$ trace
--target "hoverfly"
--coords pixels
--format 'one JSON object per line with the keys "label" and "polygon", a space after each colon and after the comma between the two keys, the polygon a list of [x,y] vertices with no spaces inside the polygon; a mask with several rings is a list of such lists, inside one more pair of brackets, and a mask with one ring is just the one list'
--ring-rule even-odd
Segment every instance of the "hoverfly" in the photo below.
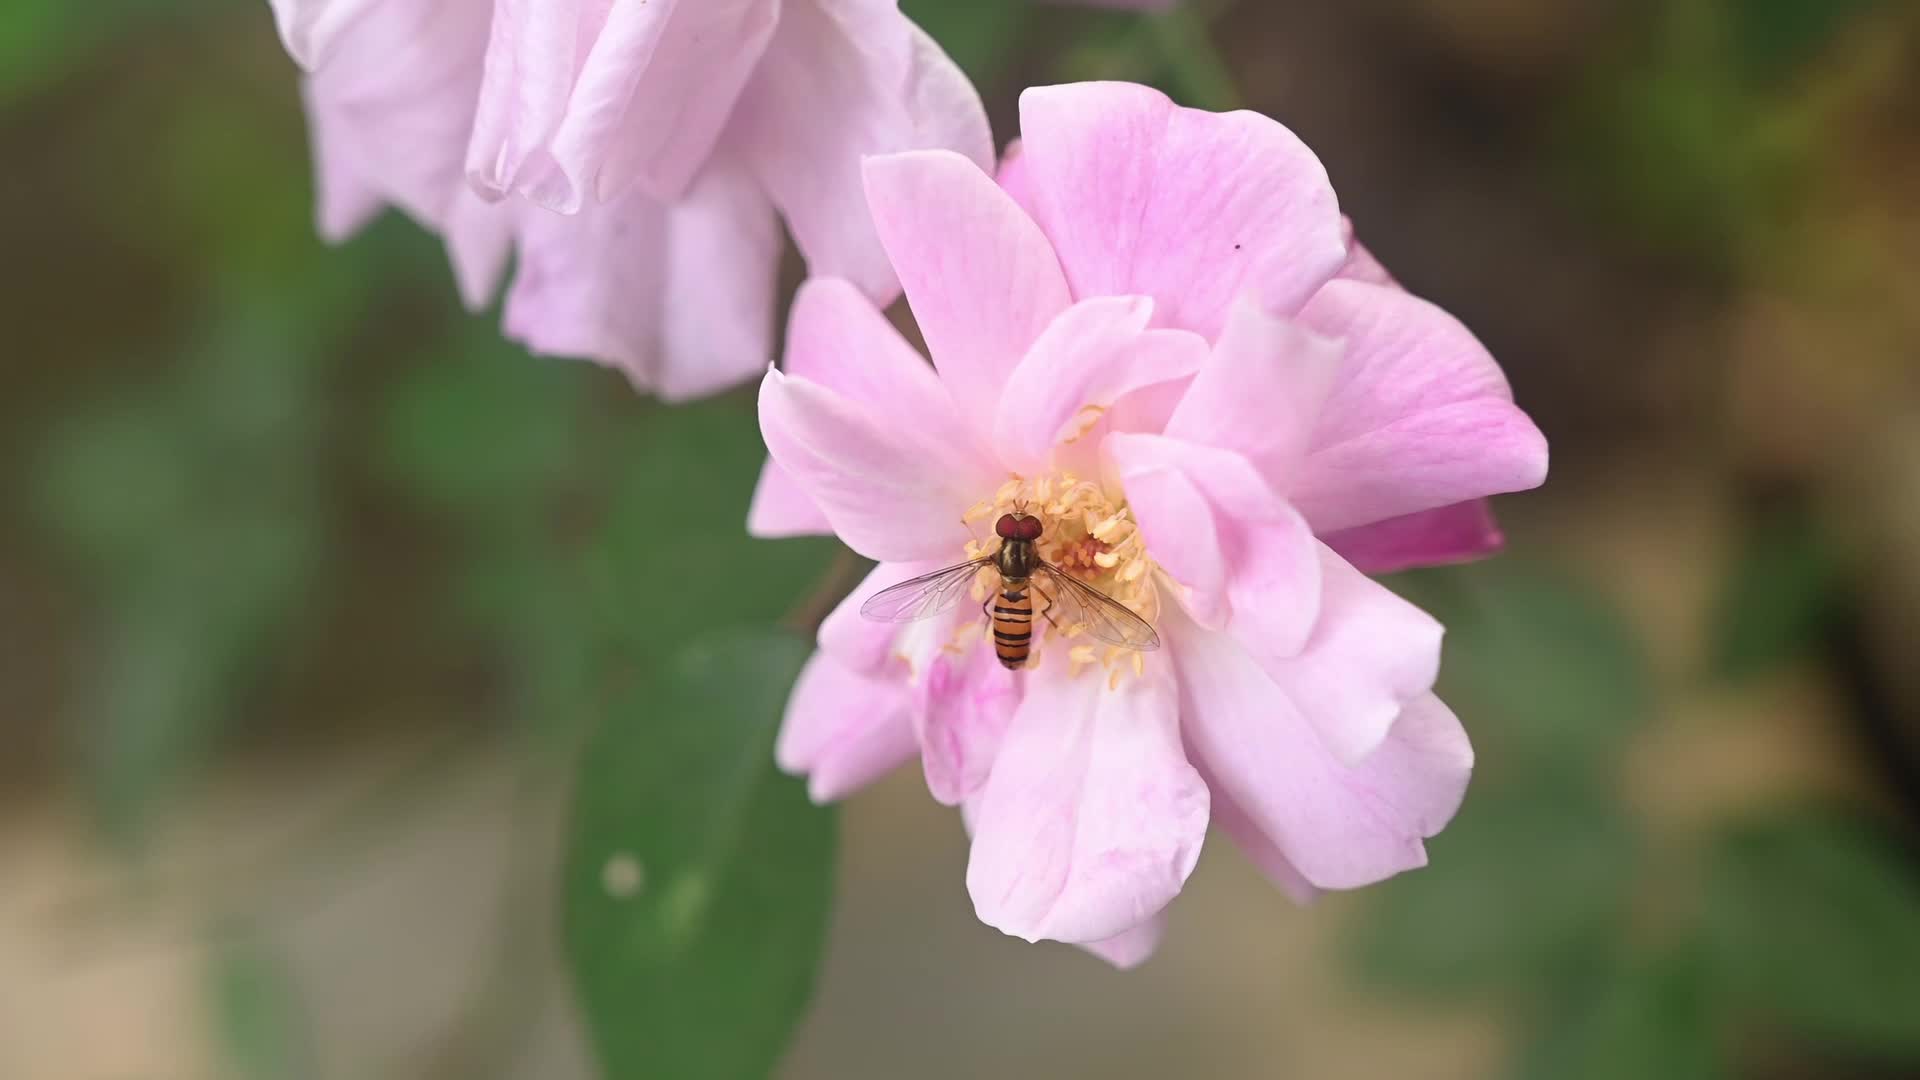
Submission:
{"label": "hoverfly", "polygon": [[[1017,510],[999,517],[994,530],[1002,542],[993,553],[905,581],[878,592],[861,606],[862,616],[882,622],[912,622],[945,612],[958,603],[981,568],[992,566],[1000,577],[999,587],[982,606],[982,613],[990,619],[996,654],[1003,666],[1014,670],[1026,665],[1031,653],[1034,606],[1032,592],[1037,589],[1048,604],[1041,614],[1058,629],[1078,626],[1085,634],[1100,641],[1138,651],[1156,650],[1161,642],[1152,626],[1126,607],[1040,558],[1036,545],[1043,531],[1038,518]],[[1064,627],[1053,617],[1056,609],[1068,619]]]}

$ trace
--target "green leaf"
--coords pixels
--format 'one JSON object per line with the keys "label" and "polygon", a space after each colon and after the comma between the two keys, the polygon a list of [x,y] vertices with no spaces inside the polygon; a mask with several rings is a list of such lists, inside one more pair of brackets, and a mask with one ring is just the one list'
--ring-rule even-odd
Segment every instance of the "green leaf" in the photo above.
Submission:
{"label": "green leaf", "polygon": [[312,1075],[305,1049],[297,995],[289,972],[263,939],[249,929],[230,927],[214,935],[209,943],[207,998],[215,1029],[232,1075],[240,1080],[297,1080]]}
{"label": "green leaf", "polygon": [[1712,672],[1724,678],[1736,679],[1755,675],[1786,660],[1818,639],[1838,600],[1837,589],[1845,574],[1842,563],[1830,540],[1808,514],[1796,514],[1761,523],[1743,533],[1743,545],[1721,585],[1710,635]]}
{"label": "green leaf", "polygon": [[1717,1040],[1714,1001],[1699,950],[1683,946],[1652,959],[1631,961],[1625,969],[1609,973],[1596,992],[1577,998],[1522,1057],[1517,1076],[1524,1080],[1713,1080],[1723,1074]]}
{"label": "green leaf", "polygon": [[565,941],[572,972],[600,1063],[611,1080],[760,1080],[770,1074],[807,1003],[825,932],[834,876],[835,819],[830,811],[810,805],[802,781],[779,774],[771,759],[775,729],[808,644],[791,636],[762,630],[704,639],[669,657],[652,680],[611,716],[581,757],[565,880]]}
{"label": "green leaf", "polygon": [[1719,836],[1711,855],[1708,916],[1715,968],[1728,993],[1809,1036],[1874,1053],[1920,1060],[1920,878],[1913,855],[1861,825],[1833,817],[1801,814],[1755,823]]}
{"label": "green leaf", "polygon": [[621,464],[604,527],[595,539],[598,597],[626,655],[638,658],[670,652],[684,636],[721,628],[773,622],[815,585],[837,545],[826,539],[767,541],[749,537],[744,528],[745,499],[766,459],[753,413],[731,397],[679,408],[653,411],[632,426],[614,456]]}
{"label": "green leaf", "polygon": [[1517,790],[1475,790],[1458,819],[1429,843],[1430,865],[1372,889],[1353,941],[1358,967],[1365,977],[1406,990],[1429,993],[1496,992],[1528,994],[1545,987],[1612,946],[1622,923],[1637,849],[1635,833],[1616,808],[1598,799],[1571,798],[1561,790],[1540,786]]}

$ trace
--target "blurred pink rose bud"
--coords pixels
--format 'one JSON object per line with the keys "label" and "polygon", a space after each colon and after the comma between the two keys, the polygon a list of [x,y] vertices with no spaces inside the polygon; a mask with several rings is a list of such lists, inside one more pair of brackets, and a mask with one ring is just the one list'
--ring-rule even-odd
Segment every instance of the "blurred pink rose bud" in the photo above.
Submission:
{"label": "blurred pink rose bud", "polygon": [[272,0],[282,39],[307,74],[304,88],[317,164],[320,228],[331,239],[347,236],[389,203],[445,238],[464,299],[475,308],[491,302],[512,254],[518,261],[506,301],[506,332],[538,352],[585,357],[623,369],[639,388],[678,400],[749,378],[769,361],[782,219],[814,272],[845,278],[882,303],[898,289],[861,198],[859,163],[862,155],[940,147],[987,165],[993,153],[982,105],[962,72],[888,0],[658,0],[608,5],[565,0]]}

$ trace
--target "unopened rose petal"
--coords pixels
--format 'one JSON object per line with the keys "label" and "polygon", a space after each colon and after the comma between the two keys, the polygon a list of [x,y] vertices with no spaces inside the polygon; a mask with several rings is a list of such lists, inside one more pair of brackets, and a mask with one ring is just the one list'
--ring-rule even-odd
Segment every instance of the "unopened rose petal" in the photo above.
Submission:
{"label": "unopened rose petal", "polygon": [[1425,864],[1424,839],[1441,830],[1459,804],[1472,768],[1473,753],[1456,718],[1430,693],[1407,705],[1380,747],[1359,765],[1342,766],[1287,695],[1233,639],[1188,623],[1162,629],[1172,638],[1179,669],[1184,732],[1190,749],[1203,759],[1217,789],[1236,803],[1308,881],[1320,888],[1355,888]]}
{"label": "unopened rose petal", "polygon": [[743,167],[735,165],[730,155],[721,154],[672,205],[666,215],[665,300],[661,315],[659,356],[647,388],[669,402],[688,401],[748,381],[772,361],[778,257],[784,241],[771,203]]}
{"label": "unopened rose petal", "polygon": [[932,445],[914,433],[893,427],[864,407],[810,381],[769,370],[761,387],[759,410],[762,434],[773,457],[817,504],[845,543],[861,554],[880,561],[910,561],[952,556],[963,531],[959,517],[978,495],[957,481],[972,474],[974,465],[951,448]]}
{"label": "unopened rose petal", "polygon": [[1120,83],[1084,83],[1026,90],[1021,99],[1022,152],[1035,200],[1036,218],[1055,248],[1076,296],[1146,294],[1156,298],[1161,323],[1217,336],[1236,297],[1249,292],[1268,311],[1291,313],[1338,271],[1346,256],[1337,201],[1319,159],[1285,127],[1252,112],[1216,113],[1180,108],[1152,88]]}
{"label": "unopened rose petal", "polygon": [[473,96],[481,76],[479,54],[486,32],[486,10],[469,5],[382,2],[365,6],[329,38],[327,62],[308,77],[305,96],[310,112],[323,127],[326,171],[346,170],[429,229],[444,229],[450,208],[461,189],[461,152],[473,117]]}
{"label": "unopened rose petal", "polygon": [[339,37],[370,11],[390,4],[390,0],[270,0],[277,27],[288,53],[303,69],[315,70],[332,57],[334,46]]}
{"label": "unopened rose petal", "polygon": [[1177,729],[1174,686],[1165,665],[1150,665],[1147,676],[1124,681],[1113,691],[1100,673],[1067,678],[1065,650],[1054,650],[1034,674],[977,805],[967,883],[979,918],[1003,932],[1029,940],[1098,941],[1126,932],[1164,907],[1179,891],[1198,858],[1207,828],[1207,789],[1184,756]]}
{"label": "unopened rose petal", "polygon": [[1162,910],[1139,924],[1112,937],[1079,945],[1084,949],[1120,970],[1129,970],[1138,966],[1151,957],[1163,940],[1167,926],[1167,916]]}
{"label": "unopened rose petal", "polygon": [[1472,561],[1496,553],[1505,542],[1487,499],[1476,499],[1329,534],[1323,539],[1334,550],[1359,569],[1370,574],[1388,574],[1415,567],[1444,565]]}
{"label": "unopened rose petal", "polygon": [[867,159],[864,172],[866,191],[878,233],[905,290],[934,362],[963,416],[988,431],[1006,377],[1051,320],[1071,302],[1065,280],[1048,242],[1031,220],[972,160],[949,151],[916,151]]}
{"label": "unopened rose petal", "polygon": [[600,5],[578,0],[498,0],[472,144],[467,161],[469,175],[482,191],[497,196],[515,192],[563,213],[621,195],[636,184],[656,199],[676,199],[705,164],[740,93],[772,35],[779,10],[778,0],[652,0],[648,3]]}
{"label": "unopened rose petal", "polygon": [[363,175],[350,150],[351,130],[345,119],[316,99],[310,83],[303,83],[302,94],[308,118],[309,138],[315,173],[316,225],[321,237],[330,243],[343,242],[374,218],[383,207],[385,201],[378,188]]}
{"label": "unopened rose petal", "polygon": [[876,236],[863,194],[859,165],[863,156],[939,146],[954,150],[984,168],[992,165],[992,146],[985,112],[970,82],[933,40],[901,16],[892,0],[790,0],[783,8],[777,32],[741,101],[737,117],[760,179],[787,220],[811,273],[848,278],[878,302],[897,295],[897,281]]}
{"label": "unopened rose petal", "polygon": [[1010,375],[994,422],[995,446],[1008,468],[1021,474],[1042,471],[1054,457],[1055,448],[1071,437],[1097,444],[1097,434],[1079,430],[1083,410],[1104,411],[1133,390],[1190,376],[1207,360],[1206,341],[1187,331],[1147,330],[1154,303],[1145,297],[1103,297],[1079,302],[1054,319]]}
{"label": "unopened rose petal", "polygon": [[810,797],[818,804],[837,800],[910,760],[917,748],[904,691],[897,683],[852,671],[823,652],[815,654],[803,669],[788,704],[775,749],[776,762],[788,773],[807,776]]}
{"label": "unopened rose petal", "polygon": [[1440,309],[1401,290],[1355,281],[1337,281],[1322,289],[1301,316],[1318,333],[1345,340],[1348,354],[1340,380],[1322,412],[1308,460],[1290,495],[1320,533],[1326,534],[1476,498],[1535,487],[1545,479],[1548,451],[1539,430],[1514,404],[1502,371],[1471,333]]}
{"label": "unopened rose petal", "polygon": [[504,332],[536,353],[589,359],[621,369],[636,387],[646,388],[654,377],[659,351],[659,329],[664,312],[668,239],[667,207],[637,192],[611,205],[567,216],[535,207],[516,207],[521,219],[518,266],[504,309]]}
{"label": "unopened rose petal", "polygon": [[1259,644],[1266,655],[1292,655],[1304,645],[1319,613],[1322,569],[1317,547],[1304,519],[1273,492],[1247,461],[1230,452],[1160,436],[1121,433],[1110,436],[1103,445],[1125,489],[1149,551],[1167,573],[1194,592],[1191,601],[1197,618]]}
{"label": "unopened rose petal", "polygon": [[469,311],[477,312],[489,308],[497,295],[514,247],[519,208],[489,203],[463,187],[452,201],[444,227],[444,241],[462,302]]}
{"label": "unopened rose petal", "polygon": [[1167,422],[1164,432],[1169,436],[1234,451],[1255,464],[1271,482],[1288,484],[1299,472],[1324,405],[1340,373],[1344,351],[1343,343],[1316,335],[1295,321],[1269,314],[1244,299],[1233,307],[1218,342]]}
{"label": "unopened rose petal", "polygon": [[608,205],[565,216],[535,207],[520,208],[521,259],[506,308],[506,331],[537,353],[589,359],[620,368],[637,388],[671,401],[687,400],[742,381],[765,367],[772,355],[774,260],[781,239],[769,204],[741,170],[716,167],[703,176],[681,201],[663,205],[638,190]]}

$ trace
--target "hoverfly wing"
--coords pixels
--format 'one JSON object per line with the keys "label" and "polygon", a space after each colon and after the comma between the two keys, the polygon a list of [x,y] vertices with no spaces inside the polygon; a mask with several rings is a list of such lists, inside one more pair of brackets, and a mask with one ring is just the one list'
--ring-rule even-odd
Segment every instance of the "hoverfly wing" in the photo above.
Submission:
{"label": "hoverfly wing", "polygon": [[861,607],[861,614],[868,619],[885,622],[911,622],[931,617],[950,609],[963,597],[980,569],[991,564],[991,558],[980,558],[934,571],[883,589],[866,600]]}
{"label": "hoverfly wing", "polygon": [[1078,625],[1082,633],[1109,644],[1144,652],[1159,649],[1160,640],[1154,628],[1128,608],[1094,588],[1074,578],[1050,564],[1042,563],[1037,569],[1037,576],[1048,586],[1049,614],[1064,631]]}

